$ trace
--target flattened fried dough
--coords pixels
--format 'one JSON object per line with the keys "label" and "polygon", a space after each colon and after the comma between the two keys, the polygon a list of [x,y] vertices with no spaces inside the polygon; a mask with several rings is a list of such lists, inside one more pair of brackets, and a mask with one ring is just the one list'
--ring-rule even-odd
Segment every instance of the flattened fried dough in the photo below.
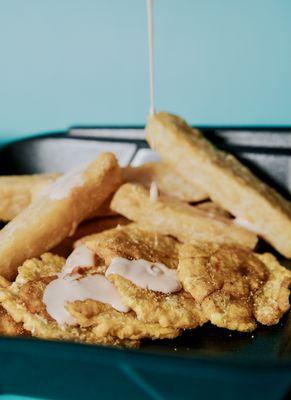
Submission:
{"label": "flattened fried dough", "polygon": [[82,302],[80,301],[68,304],[67,309],[76,319],[81,327],[94,326],[94,333],[99,337],[105,337],[109,335],[122,339],[129,339],[134,340],[146,338],[155,339],[174,338],[179,335],[180,331],[173,326],[167,326],[165,327],[157,323],[146,323],[138,319],[137,318],[134,312],[122,313],[115,310],[110,306],[91,300],[87,300]]}
{"label": "flattened fried dough", "polygon": [[[220,327],[241,331],[253,331],[256,327],[256,317],[261,323],[265,323],[264,319],[259,316],[265,313],[265,305],[270,313],[269,317],[274,324],[278,321],[277,317],[287,310],[287,305],[285,279],[289,272],[282,267],[284,278],[272,276],[270,264],[265,255],[260,257],[246,249],[227,245],[217,245],[210,242],[198,245],[184,245],[180,247],[180,255],[178,271],[179,277],[185,290],[189,292],[201,306],[203,311],[212,323]],[[282,309],[280,309],[278,298],[284,299]],[[272,303],[275,312],[269,308]],[[279,287],[275,288],[277,282]]]}
{"label": "flattened fried dough", "polygon": [[116,286],[125,304],[134,310],[139,320],[141,320],[147,323],[157,323],[164,327],[170,327],[179,329],[194,328],[203,324],[207,321],[198,304],[190,295],[183,290],[172,294],[165,294],[142,289],[137,286],[130,281],[118,275],[109,275],[108,279]]}
{"label": "flattened fried dough", "polygon": [[6,311],[1,305],[0,308],[0,335],[9,336],[28,336],[29,334],[23,327],[23,323],[16,323],[13,319]]}
{"label": "flattened fried dough", "polygon": [[137,167],[131,167],[123,168],[122,173],[124,182],[132,182],[139,183],[149,188],[153,180],[157,184],[159,191],[165,195],[177,198],[182,201],[187,202],[194,202],[203,200],[209,197],[207,194],[199,185],[196,185],[187,181],[181,176],[171,167],[167,164],[163,162],[150,162]]}
{"label": "flattened fried dough", "polygon": [[47,284],[56,277],[56,273],[60,272],[65,262],[64,258],[46,252],[40,259],[35,259],[27,260],[19,269],[19,273],[15,282],[10,287],[0,289],[0,300],[2,305],[15,322],[23,324],[24,328],[36,337],[46,339],[69,340],[88,343],[96,343],[110,345],[132,347],[137,347],[139,343],[137,340],[124,339],[120,339],[109,334],[102,336],[98,327],[92,326],[87,327],[75,326],[67,326],[62,328],[47,314],[45,304],[42,302],[43,292]]}
{"label": "flattened fried dough", "polygon": [[269,278],[265,285],[254,294],[254,315],[259,322],[265,325],[273,325],[278,323],[283,314],[289,310],[290,306],[289,300],[291,284],[291,271],[280,265],[280,264],[272,254],[267,253],[257,256],[267,267],[269,271]]}
{"label": "flattened fried dough", "polygon": [[160,233],[174,236],[182,242],[211,241],[219,243],[229,242],[239,244],[246,247],[254,248],[257,242],[257,238],[255,234],[237,226],[228,219],[221,217],[212,217],[206,212],[171,198],[161,196],[155,201],[151,201],[148,190],[137,184],[123,184],[115,194],[111,204],[111,208],[130,219],[135,221],[148,230],[153,230]]}
{"label": "flattened fried dough", "polygon": [[9,221],[11,220],[30,204],[36,192],[40,191],[41,189],[50,184],[58,177],[58,174],[38,174],[34,175],[6,176],[0,176],[0,220],[5,221]]}
{"label": "flattened fried dough", "polygon": [[49,187],[45,193],[22,212],[13,220],[6,225],[0,233],[0,272],[6,279],[13,279],[17,272],[17,267],[25,260],[39,255],[55,246],[68,236],[73,233],[79,223],[85,219],[119,186],[121,177],[119,168],[115,156],[110,153],[103,153],[96,160],[80,171],[64,175]]}
{"label": "flattened fried dough", "polygon": [[64,239],[58,246],[54,247],[51,251],[52,253],[57,254],[64,257],[68,257],[71,252],[72,252],[74,247],[74,243],[80,239],[88,235],[96,234],[103,231],[123,225],[126,225],[131,222],[123,216],[111,216],[113,217],[96,218],[89,220],[85,221],[79,225],[74,235]]}
{"label": "flattened fried dough", "polygon": [[146,130],[148,140],[152,148],[156,149],[166,161],[182,175],[185,179],[194,184],[199,184],[209,195],[212,200],[238,218],[246,221],[257,230],[260,235],[286,257],[291,257],[291,204],[276,192],[253,175],[249,169],[245,167],[235,158],[231,155],[218,150],[208,141],[204,138],[201,132],[188,126],[186,122],[177,116],[166,113],[157,113],[149,118]]}
{"label": "flattened fried dough", "polygon": [[165,264],[170,268],[177,268],[178,262],[178,242],[173,238],[151,232],[145,231],[141,225],[135,224],[130,224],[125,226],[105,231],[95,235],[91,235],[83,238],[79,241],[85,245],[97,254],[100,258],[104,259],[106,265],[109,265],[114,257],[121,257],[129,259],[145,259],[152,262],[160,262]]}
{"label": "flattened fried dough", "polygon": [[[107,231],[83,239],[82,243],[93,250],[99,257],[105,260],[105,264],[108,266],[114,257],[121,257],[129,259],[144,259],[148,261],[162,263],[171,268],[176,268],[178,260],[178,249],[180,245],[172,238],[167,236],[145,231],[142,227],[136,224],[129,225]],[[118,289],[125,303],[136,312],[138,319],[147,323],[154,324],[159,324],[163,327],[182,328],[193,328],[204,323],[205,319],[193,298],[183,291],[168,295],[138,288],[138,287],[129,281],[117,275],[111,275],[107,278],[113,282]]]}

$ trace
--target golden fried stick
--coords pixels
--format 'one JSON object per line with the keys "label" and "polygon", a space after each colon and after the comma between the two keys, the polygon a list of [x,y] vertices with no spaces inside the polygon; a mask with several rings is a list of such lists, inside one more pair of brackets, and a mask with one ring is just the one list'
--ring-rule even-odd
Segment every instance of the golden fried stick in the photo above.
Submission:
{"label": "golden fried stick", "polygon": [[166,195],[177,198],[182,201],[187,202],[196,202],[208,198],[207,193],[198,185],[188,182],[181,176],[169,165],[163,162],[150,162],[137,167],[127,167],[122,169],[123,181],[126,182],[132,182],[139,183],[149,188],[152,182],[155,182],[160,192]]}
{"label": "golden fried stick", "polygon": [[201,307],[206,316],[215,325],[232,330],[245,331],[253,331],[256,327],[256,319],[261,323],[269,325],[277,323],[282,315],[289,309],[289,299],[291,279],[291,272],[279,265],[276,260],[270,259],[270,255],[258,255],[240,247],[229,245],[219,245],[212,243],[205,243],[198,245],[191,245],[187,244],[180,247],[180,254],[178,271],[179,277],[185,290],[191,294]]}
{"label": "golden fried stick", "polygon": [[35,175],[5,176],[0,176],[0,220],[5,221],[9,221],[11,220],[30,204],[34,196],[46,186],[54,182],[58,175],[59,174],[37,174]]}
{"label": "golden fried stick", "polygon": [[37,256],[57,245],[66,237],[73,233],[80,222],[87,218],[120,184],[120,170],[115,156],[110,153],[103,153],[93,162],[83,168],[64,175],[58,179],[36,200],[13,220],[6,225],[0,233],[0,273],[9,280],[15,277],[18,266],[26,259]]}
{"label": "golden fried stick", "polygon": [[167,113],[157,113],[149,118],[146,130],[148,140],[152,148],[156,149],[167,162],[174,168],[188,181],[201,186],[209,195],[211,199],[239,219],[239,221],[254,230],[267,241],[273,245],[280,253],[287,257],[291,257],[291,204],[274,190],[262,182],[252,174],[250,170],[244,166],[235,158],[231,155],[218,150],[207,140],[203,136],[201,132],[190,127],[185,121],[178,117]]}
{"label": "golden fried stick", "polygon": [[[170,167],[166,164],[162,162],[151,162],[135,168],[131,167],[122,168],[123,182],[137,182],[149,187],[153,181],[156,182],[159,189],[164,194],[175,197],[186,202],[194,202],[203,200],[208,197],[205,192],[198,185],[194,185],[187,182]],[[34,175],[0,176],[0,220],[5,221],[10,221],[17,215],[42,193],[42,191],[58,178],[62,174],[34,174]],[[109,207],[110,199],[107,199],[98,209],[94,210],[92,217],[114,215],[114,213]]]}
{"label": "golden fried stick", "polygon": [[118,189],[113,198],[111,205],[112,209],[132,220],[137,222],[146,229],[173,236],[182,242],[212,241],[218,243],[222,243],[226,242],[239,244],[246,247],[254,248],[257,242],[257,238],[255,234],[235,225],[230,219],[216,216],[216,217],[211,216],[206,212],[174,199],[164,196],[160,196],[154,201],[150,199],[149,191],[140,185],[134,184],[124,184]]}

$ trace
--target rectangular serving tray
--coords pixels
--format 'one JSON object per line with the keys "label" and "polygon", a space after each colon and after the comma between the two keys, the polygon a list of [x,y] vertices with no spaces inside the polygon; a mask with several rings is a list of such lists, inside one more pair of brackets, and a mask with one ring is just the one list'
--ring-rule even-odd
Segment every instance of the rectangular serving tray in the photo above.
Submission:
{"label": "rectangular serving tray", "polygon": [[[186,332],[176,340],[147,341],[137,350],[124,350],[70,343],[16,338],[0,338],[0,394],[10,393],[52,399],[85,399],[89,398],[112,399],[196,399],[243,399],[268,400],[287,399],[291,383],[291,315],[289,314],[275,327],[259,327],[257,331],[247,334],[232,332],[206,325],[191,332]],[[136,166],[144,162],[158,159],[158,155],[148,149],[142,128],[88,128],[76,127],[66,132],[52,133],[33,137],[8,144],[0,148],[0,175],[51,172],[65,172],[74,166],[92,160],[100,151],[114,151],[122,165],[131,164]],[[276,188],[290,200],[291,186],[291,129],[211,129],[203,128],[204,134],[219,147],[232,153],[245,162],[256,174]]]}

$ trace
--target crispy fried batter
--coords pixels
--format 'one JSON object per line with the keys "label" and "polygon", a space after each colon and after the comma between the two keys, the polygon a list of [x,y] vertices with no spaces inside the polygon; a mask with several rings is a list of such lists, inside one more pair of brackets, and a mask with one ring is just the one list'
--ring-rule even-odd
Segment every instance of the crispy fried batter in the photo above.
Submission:
{"label": "crispy fried batter", "polygon": [[118,256],[130,259],[145,259],[152,262],[162,262],[170,268],[177,268],[178,262],[178,251],[179,243],[174,239],[167,236],[143,230],[141,225],[135,224],[134,223],[115,229],[109,230],[83,238],[80,242],[84,244],[89,248],[99,255],[100,258],[104,259],[106,265],[110,265],[111,259]]}
{"label": "crispy fried batter", "polygon": [[148,190],[140,185],[127,183],[121,186],[114,195],[111,206],[116,211],[139,224],[149,231],[155,231],[166,235],[170,235],[175,237],[182,242],[212,241],[218,243],[233,243],[250,248],[254,248],[257,242],[257,236],[253,233],[239,227],[228,218],[224,218],[220,216],[211,216],[206,212],[197,208],[181,202],[175,199],[160,195],[157,200],[152,201]]}
{"label": "crispy fried batter", "polygon": [[[258,256],[250,251],[245,249],[228,245],[217,245],[210,242],[198,245],[181,245],[178,272],[183,286],[201,306],[203,311],[213,324],[233,330],[244,331],[253,331],[256,327],[256,318],[264,324],[264,319],[259,317],[264,313],[265,302],[278,304],[277,298],[283,298],[283,304],[282,309],[278,310],[276,305],[276,312],[281,316],[287,309],[286,288],[288,271],[281,267],[285,279],[278,279],[283,286],[274,293],[266,288],[272,287],[272,272],[269,261],[266,256]],[[270,316],[274,324],[278,320]]]}
{"label": "crispy fried batter", "polygon": [[129,338],[135,340],[145,338],[157,339],[170,338],[174,338],[180,334],[179,330],[174,327],[170,326],[165,327],[157,323],[146,323],[136,318],[135,312],[121,313],[115,310],[110,306],[91,300],[87,300],[83,302],[79,301],[68,304],[67,309],[76,319],[81,327],[94,326],[94,332],[99,337],[103,337],[109,335],[123,339]]}
{"label": "crispy fried batter", "polygon": [[120,293],[125,304],[134,310],[138,318],[139,319],[148,323],[158,323],[164,327],[172,327],[182,329],[191,328],[195,328],[205,323],[207,320],[202,313],[198,303],[189,294],[182,290],[177,293],[169,294],[165,294],[142,289],[137,286],[130,281],[118,275],[111,275],[107,278],[116,286]]}
{"label": "crispy fried batter", "polygon": [[56,256],[50,253],[46,253],[39,259],[34,259],[26,261],[19,269],[19,273],[14,284],[7,288],[0,289],[0,300],[3,307],[16,323],[21,323],[27,331],[31,332],[33,336],[46,339],[69,340],[88,343],[95,343],[131,347],[137,347],[140,342],[134,339],[120,339],[109,334],[103,337],[94,325],[86,328],[78,326],[73,326],[59,327],[57,323],[47,314],[45,306],[42,301],[43,292],[47,284],[55,277],[56,273],[60,272],[65,261],[62,257]]}
{"label": "crispy fried batter", "polygon": [[22,323],[18,323],[14,321],[14,320],[1,305],[0,307],[0,335],[9,336],[28,336],[29,332],[24,329]]}
{"label": "crispy fried batter", "polygon": [[[137,345],[137,340],[141,338],[174,338],[180,333],[178,329],[171,327],[163,327],[158,324],[147,324],[137,319],[134,312],[122,313],[115,310],[109,305],[92,300],[71,302],[67,304],[67,308],[77,320],[77,326],[68,326],[61,328],[47,312],[45,305],[42,300],[45,288],[49,282],[56,278],[56,274],[61,271],[65,261],[63,258],[46,253],[39,260],[35,259],[29,260],[21,267],[15,283],[2,292],[2,304],[15,320],[23,322],[26,329],[30,330],[34,336],[45,338],[83,341],[93,343]],[[81,269],[77,272],[82,275],[106,272],[99,267],[93,267],[89,269]]]}
{"label": "crispy fried batter", "polygon": [[[109,265],[114,257],[123,257],[129,259],[145,259],[152,262],[159,262],[164,264],[171,268],[177,268],[179,244],[172,238],[166,236],[145,231],[137,224],[131,224],[126,226],[104,232],[84,238],[81,242],[97,253],[99,257],[104,259],[107,266]],[[199,308],[193,298],[183,291],[173,294],[163,294],[148,290],[141,289],[129,281],[117,275],[111,275],[107,278],[113,282],[118,289],[125,303],[134,310],[137,315],[138,319],[152,324],[157,323],[164,327],[185,328],[193,328],[204,323],[205,319],[202,315]]]}
{"label": "crispy fried batter", "polygon": [[188,182],[171,167],[167,164],[163,162],[150,162],[137,167],[129,167],[123,168],[122,173],[124,182],[132,182],[139,183],[149,188],[153,180],[157,184],[159,191],[165,195],[177,198],[182,201],[187,202],[194,202],[203,200],[208,198],[207,193],[198,185],[192,184]]}
{"label": "crispy fried batter", "polygon": [[290,306],[289,300],[291,284],[291,271],[280,265],[280,264],[272,254],[266,253],[256,256],[267,266],[269,273],[269,277],[265,285],[256,292],[254,296],[254,315],[259,322],[265,325],[273,325],[278,323],[283,314],[289,310]]}

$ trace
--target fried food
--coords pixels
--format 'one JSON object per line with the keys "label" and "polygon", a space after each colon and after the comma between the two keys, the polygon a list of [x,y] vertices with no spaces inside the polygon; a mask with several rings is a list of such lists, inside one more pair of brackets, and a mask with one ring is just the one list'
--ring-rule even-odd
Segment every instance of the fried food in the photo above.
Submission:
{"label": "fried food", "polygon": [[65,257],[68,257],[73,250],[75,242],[84,237],[90,235],[104,231],[109,229],[128,224],[130,221],[124,217],[116,215],[117,216],[108,217],[96,218],[82,222],[77,228],[75,233],[71,236],[66,238],[58,245],[51,250],[52,253]]}
{"label": "fried food", "polygon": [[[272,277],[272,268],[279,269],[278,264],[272,266],[266,256],[259,256],[246,249],[225,244],[219,245],[212,243],[205,243],[197,245],[186,244],[180,247],[180,254],[178,274],[185,290],[191,294],[201,307],[205,314],[214,325],[232,330],[236,330],[244,332],[253,330],[257,327],[256,320],[265,323],[262,317],[267,306],[271,323],[276,323],[278,315],[286,311],[289,307],[286,288],[291,276],[291,272],[280,266],[284,272],[281,277],[277,275]],[[281,298],[283,306],[279,306],[278,298]],[[268,306],[273,303],[275,311]]]}
{"label": "fried food", "polygon": [[98,234],[88,236],[81,239],[80,242],[93,251],[103,260],[108,267],[114,257],[122,257],[128,259],[145,259],[152,262],[160,262],[166,265],[170,268],[177,268],[178,264],[179,243],[174,239],[164,235],[145,231],[141,225],[131,223],[131,224],[102,232]]}
{"label": "fried food", "polygon": [[130,182],[139,183],[148,188],[149,188],[152,182],[156,183],[160,192],[168,196],[177,198],[182,201],[187,202],[195,202],[207,199],[208,197],[207,193],[197,184],[190,183],[181,176],[169,165],[163,162],[150,162],[137,167],[128,167],[122,169],[123,181],[126,182]]}
{"label": "fried food", "polygon": [[[0,299],[3,306],[15,321],[23,323],[25,328],[38,338],[71,340],[83,342],[116,345],[137,346],[139,338],[174,338],[181,332],[173,327],[163,327],[158,324],[147,324],[137,319],[133,311],[126,313],[118,312],[109,305],[92,300],[71,302],[67,304],[67,310],[77,319],[77,325],[60,327],[48,313],[43,300],[43,294],[47,285],[56,278],[56,274],[60,272],[65,263],[65,259],[47,252],[38,259],[32,259],[25,262],[19,269],[19,273],[14,284],[9,287],[0,291]],[[102,269],[93,267],[89,269],[79,269],[77,274],[86,275],[100,273]]]}
{"label": "fried food", "polygon": [[174,199],[160,195],[154,202],[150,199],[149,191],[140,185],[134,184],[123,184],[117,191],[114,196],[111,204],[111,208],[129,219],[137,222],[149,231],[153,230],[162,234],[174,236],[182,242],[211,241],[218,243],[235,243],[250,248],[254,248],[257,242],[257,238],[255,234],[237,226],[230,220],[226,218],[216,216],[216,217],[211,216],[206,212]]}
{"label": "fried food", "polygon": [[81,327],[89,327],[93,326],[95,334],[99,337],[105,337],[109,335],[123,339],[129,339],[134,340],[148,338],[153,339],[176,338],[181,332],[173,326],[164,326],[157,323],[146,323],[138,319],[136,315],[133,311],[126,313],[122,313],[115,310],[109,306],[89,299],[83,302],[77,301],[69,304],[67,308],[70,313],[75,317]]}
{"label": "fried food", "polygon": [[36,257],[60,243],[66,237],[73,233],[80,222],[84,220],[119,186],[121,177],[117,161],[114,155],[110,153],[103,153],[93,162],[87,166],[64,175],[58,179],[34,202],[4,227],[0,233],[0,273],[6,278],[10,280],[14,278],[17,272],[17,267],[24,261],[32,257]]}
{"label": "fried food", "polygon": [[29,333],[23,328],[23,324],[21,323],[16,323],[12,317],[8,314],[4,308],[0,306],[0,335],[7,336],[29,336]]}
{"label": "fried food", "polygon": [[192,206],[194,207],[205,212],[211,217],[221,217],[229,219],[231,216],[228,212],[216,204],[210,201],[206,201]]}
{"label": "fried food", "polygon": [[[136,314],[138,319],[147,323],[153,324],[157,323],[163,327],[170,327],[178,329],[193,328],[203,324],[206,320],[193,298],[183,291],[169,294],[158,293],[148,289],[142,289],[128,280],[118,275],[114,274],[107,277],[118,289],[124,301]],[[81,242],[96,253],[99,257],[105,261],[107,267],[115,257],[122,257],[131,260],[136,259],[138,260],[143,259],[156,263],[162,263],[171,268],[176,268],[178,260],[178,252],[179,244],[172,238],[167,236],[145,231],[142,227],[135,224],[131,224],[126,226],[104,232],[84,238]]]}
{"label": "fried food", "polygon": [[164,160],[170,164],[186,180],[191,183],[200,185],[209,195],[212,200],[238,218],[238,222],[246,221],[245,225],[254,230],[282,254],[287,257],[291,257],[291,204],[274,190],[262,182],[235,158],[231,155],[218,150],[207,140],[203,136],[201,132],[192,128],[183,120],[177,116],[166,113],[157,113],[149,118],[146,129],[147,139],[152,148],[158,151]]}
{"label": "fried food", "polygon": [[130,281],[118,275],[110,275],[108,278],[117,288],[122,297],[124,304],[134,310],[138,319],[147,323],[157,323],[164,327],[173,327],[179,329],[195,328],[204,324],[207,320],[196,301],[187,293],[183,290],[177,293],[168,294],[158,293],[153,291],[142,289],[137,286]]}
{"label": "fried food", "polygon": [[[42,174],[26,175],[4,176],[0,176],[0,220],[7,222],[13,219],[34,201],[39,198],[46,189],[62,175],[56,173],[54,174]],[[117,214],[110,209],[111,196],[109,197],[99,206],[93,212],[89,217],[90,218],[114,216]]]}
{"label": "fried food", "polygon": [[269,253],[257,255],[257,257],[267,266],[269,274],[268,281],[254,294],[254,315],[259,322],[265,325],[273,325],[278,323],[280,319],[290,308],[289,300],[291,285],[291,271],[282,266],[273,255]]}
{"label": "fried food", "polygon": [[36,193],[41,191],[46,186],[54,182],[58,175],[59,174],[36,174],[34,175],[6,176],[0,176],[0,220],[5,221],[10,221],[30,204]]}

